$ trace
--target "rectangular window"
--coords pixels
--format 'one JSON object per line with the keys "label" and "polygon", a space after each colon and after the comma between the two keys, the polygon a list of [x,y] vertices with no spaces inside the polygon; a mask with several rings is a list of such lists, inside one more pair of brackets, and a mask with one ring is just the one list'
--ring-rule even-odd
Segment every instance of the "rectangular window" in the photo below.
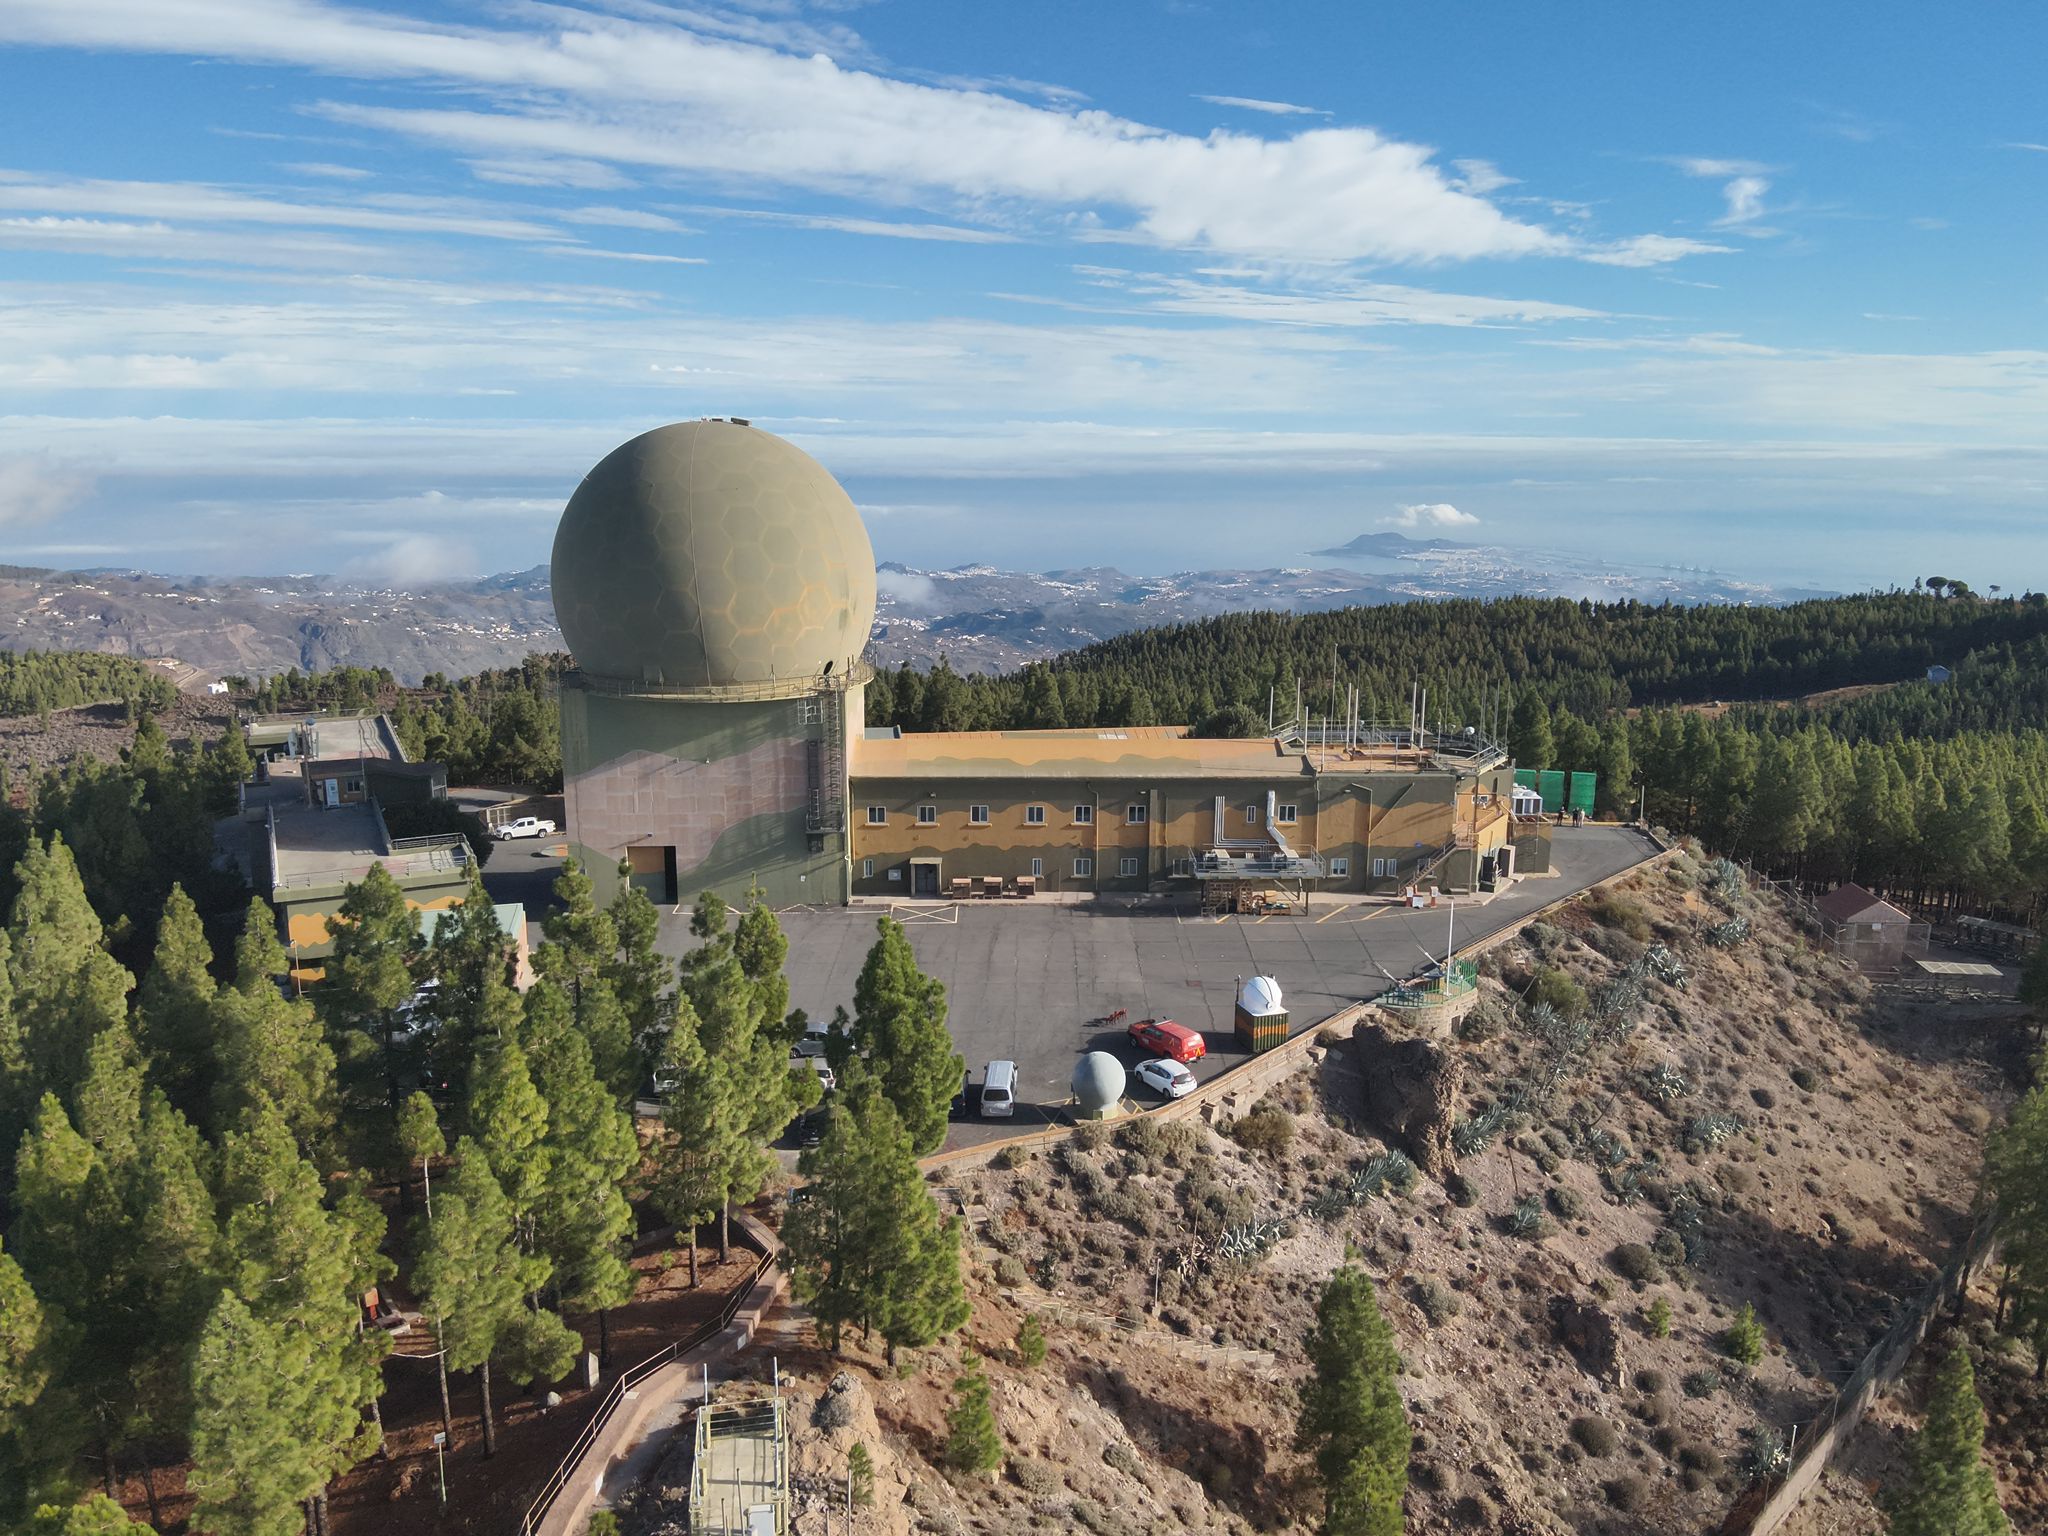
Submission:
{"label": "rectangular window", "polygon": [[887,873],[887,880],[894,882],[899,882],[903,879],[902,869],[899,867],[891,867]]}
{"label": "rectangular window", "polygon": [[1297,807],[1293,804],[1279,804],[1276,808],[1276,821],[1281,824],[1295,824],[1297,820]]}
{"label": "rectangular window", "polygon": [[1032,805],[1025,808],[1024,820],[1027,825],[1038,826],[1044,825],[1046,818],[1044,805]]}
{"label": "rectangular window", "polygon": [[1333,857],[1330,862],[1330,874],[1336,878],[1343,878],[1348,877],[1348,858],[1342,857]]}
{"label": "rectangular window", "polygon": [[872,879],[874,874],[874,861],[871,857],[862,861],[862,879]]}
{"label": "rectangular window", "polygon": [[1030,874],[1034,879],[1043,877],[1043,858],[1035,857],[1030,860]]}
{"label": "rectangular window", "polygon": [[1073,865],[1073,876],[1078,879],[1084,879],[1092,877],[1092,859],[1084,856],[1074,858]]}
{"label": "rectangular window", "polygon": [[866,808],[866,823],[871,826],[878,826],[886,824],[887,816],[886,807],[878,805],[871,805]]}
{"label": "rectangular window", "polygon": [[920,804],[917,809],[917,821],[919,825],[924,826],[936,825],[938,818],[938,814],[936,806],[928,804]]}
{"label": "rectangular window", "polygon": [[1085,805],[1075,805],[1073,815],[1074,823],[1080,825],[1088,825],[1093,823],[1093,806]]}
{"label": "rectangular window", "polygon": [[1123,877],[1136,877],[1139,872],[1139,859],[1135,857],[1122,857],[1120,861],[1119,873]]}
{"label": "rectangular window", "polygon": [[1255,804],[1247,804],[1244,808],[1244,819],[1248,825],[1257,826],[1260,821],[1260,808]]}
{"label": "rectangular window", "polygon": [[1144,824],[1147,819],[1147,806],[1142,803],[1133,803],[1127,806],[1127,824],[1134,825]]}
{"label": "rectangular window", "polygon": [[1375,857],[1372,861],[1372,877],[1377,879],[1391,877],[1395,871],[1395,861],[1389,858]]}
{"label": "rectangular window", "polygon": [[969,820],[971,825],[988,825],[990,820],[989,807],[984,804],[970,806]]}

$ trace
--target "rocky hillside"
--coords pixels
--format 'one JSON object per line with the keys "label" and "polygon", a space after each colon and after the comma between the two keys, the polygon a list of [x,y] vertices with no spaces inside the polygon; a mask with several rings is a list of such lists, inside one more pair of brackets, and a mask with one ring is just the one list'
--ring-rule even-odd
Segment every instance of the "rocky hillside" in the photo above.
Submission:
{"label": "rocky hillside", "polygon": [[[1609,894],[1583,899],[1484,958],[1480,1004],[1449,1034],[1432,1039],[1383,1016],[1348,1039],[1328,1038],[1308,1067],[1232,1118],[1087,1128],[1051,1153],[1012,1155],[939,1181],[971,1226],[976,1314],[964,1338],[890,1371],[872,1354],[782,1353],[783,1386],[798,1396],[800,1531],[821,1536],[856,1440],[875,1462],[876,1506],[860,1528],[876,1531],[1267,1531],[1314,1520],[1318,1498],[1291,1440],[1303,1339],[1320,1286],[1348,1254],[1372,1274],[1400,1342],[1414,1443],[1409,1532],[1711,1533],[1751,1474],[1832,1392],[1968,1225],[1981,1131],[2008,1099],[2009,1017],[1941,1003],[1889,1001],[1804,942],[1776,903],[1684,854]],[[993,1483],[952,1480],[935,1462],[963,1346],[987,1360],[1009,1461]],[[1027,1312],[1043,1318],[1051,1355],[1032,1369],[1014,1351]],[[1727,1334],[1747,1305],[1762,1327],[1755,1365],[1736,1360]]]}

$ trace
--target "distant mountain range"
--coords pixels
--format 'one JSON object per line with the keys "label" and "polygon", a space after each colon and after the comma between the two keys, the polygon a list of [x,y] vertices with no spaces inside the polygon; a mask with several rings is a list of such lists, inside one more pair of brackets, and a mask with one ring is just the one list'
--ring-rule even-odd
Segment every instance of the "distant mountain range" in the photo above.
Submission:
{"label": "distant mountain range", "polygon": [[[1570,555],[1374,531],[1317,554],[1332,562],[1315,567],[1191,572],[1138,578],[1109,567],[1020,574],[977,564],[926,572],[889,561],[880,565],[873,651],[878,661],[928,664],[944,654],[959,670],[1005,670],[1127,631],[1243,610],[1308,611],[1403,601],[1520,594],[1680,603],[1776,603],[1825,594],[1748,582],[1708,571],[1608,563]],[[59,571],[0,565],[1,649],[88,650],[183,662],[198,682],[231,673],[258,675],[350,665],[387,667],[408,683],[434,671],[452,676],[516,663],[529,652],[562,649],[545,568],[396,588],[329,576],[174,578],[136,571]]]}

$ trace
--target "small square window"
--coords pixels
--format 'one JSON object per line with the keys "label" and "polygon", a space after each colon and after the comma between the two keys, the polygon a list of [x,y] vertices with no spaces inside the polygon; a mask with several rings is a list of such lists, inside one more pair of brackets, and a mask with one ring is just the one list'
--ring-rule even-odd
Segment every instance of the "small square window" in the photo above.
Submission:
{"label": "small square window", "polygon": [[1293,804],[1281,804],[1276,807],[1276,821],[1281,824],[1295,824],[1297,820],[1297,807]]}
{"label": "small square window", "polygon": [[1074,824],[1083,825],[1093,824],[1093,805],[1075,805],[1073,816]]}
{"label": "small square window", "polygon": [[862,861],[862,879],[872,879],[874,874],[874,861],[871,857]]}
{"label": "small square window", "polygon": [[1244,808],[1244,818],[1247,824],[1255,826],[1259,824],[1261,815],[1259,806],[1255,804],[1247,804]]}
{"label": "small square window", "polygon": [[989,807],[984,804],[970,806],[969,820],[971,825],[988,825],[990,820]]}
{"label": "small square window", "polygon": [[1030,860],[1030,873],[1033,878],[1041,878],[1044,872],[1043,867],[1043,858],[1035,857]]}
{"label": "small square window", "polygon": [[1032,805],[1025,808],[1024,818],[1026,825],[1040,826],[1044,825],[1046,818],[1044,805]]}
{"label": "small square window", "polygon": [[936,825],[938,818],[937,806],[929,804],[920,804],[917,809],[917,823],[922,826]]}
{"label": "small square window", "polygon": [[1135,825],[1144,824],[1147,819],[1147,806],[1142,803],[1132,803],[1127,806],[1127,824]]}
{"label": "small square window", "polygon": [[1083,856],[1074,858],[1073,865],[1073,876],[1078,879],[1084,879],[1092,877],[1092,858]]}
{"label": "small square window", "polygon": [[1348,878],[1348,858],[1342,857],[1333,857],[1330,862],[1330,874],[1336,878]]}
{"label": "small square window", "polygon": [[1133,877],[1139,874],[1139,859],[1135,857],[1122,857],[1120,861],[1119,873],[1123,877]]}
{"label": "small square window", "polygon": [[887,873],[887,880],[894,882],[900,882],[903,877],[901,867],[891,867]]}
{"label": "small square window", "polygon": [[886,807],[879,805],[871,805],[866,808],[866,821],[869,826],[877,826],[886,824],[887,816]]}

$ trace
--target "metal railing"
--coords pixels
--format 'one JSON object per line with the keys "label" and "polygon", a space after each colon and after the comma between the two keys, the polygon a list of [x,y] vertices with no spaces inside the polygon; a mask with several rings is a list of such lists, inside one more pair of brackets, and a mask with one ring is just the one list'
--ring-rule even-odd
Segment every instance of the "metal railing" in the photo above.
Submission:
{"label": "metal railing", "polygon": [[744,1302],[775,1260],[773,1252],[764,1252],[743,1282],[734,1291],[716,1316],[619,1374],[594,1414],[521,1519],[520,1536],[534,1536],[555,1500],[559,1497],[582,1459],[633,1386],[725,1331]]}

